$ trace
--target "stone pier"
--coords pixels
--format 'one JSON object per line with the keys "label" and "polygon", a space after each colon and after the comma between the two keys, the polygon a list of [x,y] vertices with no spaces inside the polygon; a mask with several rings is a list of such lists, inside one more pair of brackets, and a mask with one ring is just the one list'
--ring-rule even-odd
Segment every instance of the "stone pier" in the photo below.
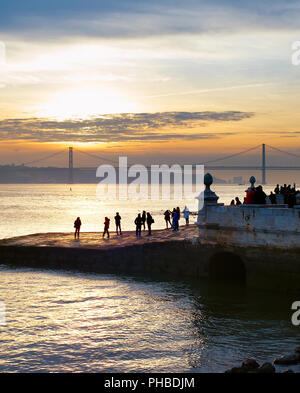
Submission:
{"label": "stone pier", "polygon": [[210,188],[213,179],[208,173],[205,177],[206,190],[199,198],[199,211],[197,223],[189,226],[181,226],[179,232],[174,232],[170,229],[152,231],[152,236],[147,236],[145,231],[141,239],[137,239],[134,232],[124,232],[121,237],[113,233],[110,239],[103,239],[100,233],[82,233],[79,241],[74,239],[74,233],[60,233],[38,234],[10,239],[0,240],[0,263],[18,267],[26,266],[31,268],[73,270],[85,272],[122,274],[157,274],[162,276],[193,279],[206,278],[213,280],[239,281],[250,287],[296,293],[300,293],[300,210],[297,206],[291,209],[284,205],[253,205],[225,206],[218,202],[218,197]]}

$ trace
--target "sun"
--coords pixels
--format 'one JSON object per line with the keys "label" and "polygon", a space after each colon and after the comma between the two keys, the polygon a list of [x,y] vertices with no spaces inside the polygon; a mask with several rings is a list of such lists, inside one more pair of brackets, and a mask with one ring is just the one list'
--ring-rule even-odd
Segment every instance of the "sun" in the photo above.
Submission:
{"label": "sun", "polygon": [[59,119],[86,118],[102,114],[128,113],[137,111],[137,107],[136,103],[133,103],[120,94],[117,94],[104,91],[100,89],[84,88],[73,89],[57,93],[46,103],[41,106],[38,110],[39,116]]}

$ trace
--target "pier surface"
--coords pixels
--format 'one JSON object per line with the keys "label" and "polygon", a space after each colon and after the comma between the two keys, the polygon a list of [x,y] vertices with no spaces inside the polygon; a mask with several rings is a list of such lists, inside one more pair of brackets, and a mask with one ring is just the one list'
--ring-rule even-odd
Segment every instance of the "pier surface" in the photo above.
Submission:
{"label": "pier surface", "polygon": [[82,232],[80,235],[80,239],[74,239],[74,233],[47,233],[35,234],[0,240],[0,246],[19,246],[42,247],[76,248],[85,249],[108,249],[147,244],[155,242],[164,242],[174,240],[181,241],[198,237],[198,228],[195,224],[191,224],[188,226],[182,226],[178,232],[175,232],[171,229],[152,230],[152,235],[148,237],[148,230],[142,231],[142,236],[139,238],[136,237],[135,231],[126,231],[122,232],[122,235],[118,235],[113,231],[110,232],[110,238],[102,238],[102,232]]}
{"label": "pier surface", "polygon": [[205,276],[203,261],[199,253],[198,245],[198,226],[190,224],[189,226],[182,226],[179,231],[175,232],[171,229],[153,230],[152,235],[148,237],[148,230],[143,231],[140,238],[136,237],[135,231],[124,232],[121,236],[112,231],[109,239],[102,237],[103,232],[95,233],[80,233],[80,240],[74,240],[74,233],[45,233],[0,240],[0,263],[15,267],[26,267],[48,269],[72,270],[86,272],[118,274],[162,274],[191,277]]}

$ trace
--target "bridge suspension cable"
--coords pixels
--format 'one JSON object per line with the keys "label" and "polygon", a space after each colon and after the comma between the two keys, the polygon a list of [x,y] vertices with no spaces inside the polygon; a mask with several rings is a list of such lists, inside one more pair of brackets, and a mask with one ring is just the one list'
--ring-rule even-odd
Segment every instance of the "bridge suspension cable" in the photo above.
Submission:
{"label": "bridge suspension cable", "polygon": [[260,147],[261,147],[261,145],[257,145],[257,146],[251,148],[231,155],[221,157],[217,159],[207,161],[202,163],[203,164],[205,164],[217,162],[231,158],[241,155],[256,149]]}
{"label": "bridge suspension cable", "polygon": [[40,162],[45,161],[59,155],[60,154],[65,153],[65,150],[61,150],[61,151],[54,153],[50,155],[48,155],[45,157],[35,160],[23,163],[23,165],[27,165]]}
{"label": "bridge suspension cable", "polygon": [[111,159],[96,155],[89,153],[76,149],[76,151],[80,153],[88,156],[97,160],[101,160],[106,161],[118,166],[119,164],[120,163],[116,161]]}
{"label": "bridge suspension cable", "polygon": [[279,149],[269,145],[265,145],[268,147],[274,150],[284,154],[290,155],[295,157],[300,158],[300,155],[293,153],[283,150]]}

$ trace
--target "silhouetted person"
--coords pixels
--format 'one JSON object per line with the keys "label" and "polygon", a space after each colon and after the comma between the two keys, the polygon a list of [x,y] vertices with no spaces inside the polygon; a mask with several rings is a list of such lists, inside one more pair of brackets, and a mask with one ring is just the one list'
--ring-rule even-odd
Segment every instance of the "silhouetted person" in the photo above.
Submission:
{"label": "silhouetted person", "polygon": [[189,217],[190,213],[188,208],[187,207],[186,205],[185,208],[183,211],[183,215],[186,221],[186,225],[189,225]]}
{"label": "silhouetted person", "polygon": [[256,188],[254,196],[254,203],[257,204],[266,204],[266,195],[261,185],[260,185]]}
{"label": "silhouetted person", "polygon": [[120,232],[120,235],[122,235],[121,226],[121,215],[120,217],[119,212],[117,212],[115,218],[114,216],[115,221],[116,229],[117,236]]}
{"label": "silhouetted person", "polygon": [[150,213],[148,211],[146,219],[148,230],[148,235],[149,237],[152,233],[151,230],[151,226],[154,222],[154,221]]}
{"label": "silhouetted person", "polygon": [[104,239],[105,234],[107,234],[107,238],[111,237],[110,236],[109,233],[110,219],[107,217],[105,217],[104,228],[103,237]]}
{"label": "silhouetted person", "polygon": [[254,200],[255,190],[251,188],[249,189],[248,190],[246,195],[245,202],[247,204],[254,204]]}
{"label": "silhouetted person", "polygon": [[[269,197],[271,204],[276,204],[276,194],[275,194],[271,191],[270,195],[269,196]],[[279,190],[279,188],[277,189]],[[277,192],[279,193],[279,191]]]}
{"label": "silhouetted person", "polygon": [[233,200],[235,199],[231,200],[230,206],[235,206],[235,201]]}
{"label": "silhouetted person", "polygon": [[179,228],[179,216],[177,211],[175,211],[173,218],[172,224],[173,228],[174,231],[177,232]]}
{"label": "silhouetted person", "polygon": [[178,207],[177,206],[176,211],[178,215],[178,220],[180,220],[181,216],[180,208]]}
{"label": "silhouetted person", "polygon": [[164,214],[164,218],[166,223],[166,229],[168,229],[168,225],[169,223],[171,228],[172,227],[171,220],[171,214],[170,210],[166,210]]}
{"label": "silhouetted person", "polygon": [[237,206],[241,205],[241,202],[237,196],[235,199],[236,203],[236,207]]}
{"label": "silhouetted person", "polygon": [[280,192],[280,188],[278,183],[274,190],[275,195],[276,194],[279,194]]}
{"label": "silhouetted person", "polygon": [[296,203],[296,194],[293,192],[289,192],[287,195],[287,201],[286,201],[288,205],[289,208],[293,208]]}
{"label": "silhouetted person", "polygon": [[76,240],[76,238],[77,236],[79,240],[79,238],[81,225],[82,225],[80,218],[81,217],[77,217],[77,218],[74,223],[75,233],[74,235]]}
{"label": "silhouetted person", "polygon": [[136,226],[136,235],[137,237],[141,237],[141,232],[142,222],[142,218],[140,213],[139,213],[134,222]]}
{"label": "silhouetted person", "polygon": [[284,195],[285,197],[287,190],[287,186],[285,183],[282,188],[281,186],[281,188],[280,193]]}
{"label": "silhouetted person", "polygon": [[146,229],[146,225],[145,227],[146,221],[146,211],[143,211],[142,216],[142,224],[144,231]]}

